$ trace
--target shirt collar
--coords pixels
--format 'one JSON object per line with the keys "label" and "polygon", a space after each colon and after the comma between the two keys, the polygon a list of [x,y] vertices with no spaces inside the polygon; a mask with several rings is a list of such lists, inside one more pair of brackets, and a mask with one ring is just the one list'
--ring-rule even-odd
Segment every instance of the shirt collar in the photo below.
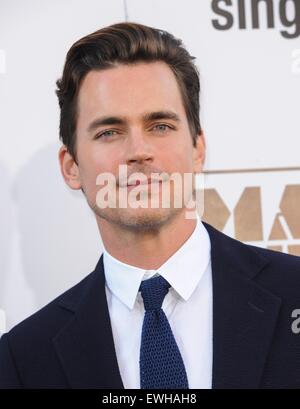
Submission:
{"label": "shirt collar", "polygon": [[106,284],[113,294],[130,309],[132,309],[136,300],[139,288],[142,280],[149,278],[156,274],[163,276],[170,284],[175,291],[186,301],[187,301],[196,288],[210,261],[210,248],[211,250],[209,235],[197,213],[197,221],[195,229],[190,236],[176,252],[162,265],[156,270],[147,270],[124,263],[109,254],[105,248],[103,252],[103,259]]}

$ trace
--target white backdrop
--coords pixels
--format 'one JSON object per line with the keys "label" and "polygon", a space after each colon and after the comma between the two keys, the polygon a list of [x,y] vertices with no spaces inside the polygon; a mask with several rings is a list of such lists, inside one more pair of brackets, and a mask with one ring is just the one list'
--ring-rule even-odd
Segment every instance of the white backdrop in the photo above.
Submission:
{"label": "white backdrop", "polygon": [[[0,332],[8,329],[41,307],[92,271],[102,251],[102,244],[94,218],[81,193],[67,189],[59,172],[57,153],[59,148],[58,133],[59,110],[55,90],[55,82],[61,75],[66,52],[77,39],[104,26],[126,20],[133,21],[165,29],[180,37],[192,55],[196,56],[201,75],[201,120],[206,134],[207,146],[206,177],[207,199],[205,219],[233,237],[261,246],[270,247],[300,255],[300,4],[299,0],[260,0],[257,14],[259,27],[255,28],[255,0],[189,0],[141,0],[84,0],[0,0],[0,178],[1,182],[0,225]],[[245,12],[240,8],[245,3]]]}

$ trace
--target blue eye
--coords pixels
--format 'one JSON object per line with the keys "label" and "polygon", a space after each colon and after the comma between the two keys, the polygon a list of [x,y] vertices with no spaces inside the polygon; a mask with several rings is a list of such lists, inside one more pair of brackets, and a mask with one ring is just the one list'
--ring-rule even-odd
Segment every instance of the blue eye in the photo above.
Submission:
{"label": "blue eye", "polygon": [[171,127],[165,124],[157,124],[159,125],[155,125],[154,128],[160,127],[164,127],[163,131],[167,130],[166,129],[166,128],[173,129]]}
{"label": "blue eye", "polygon": [[96,135],[95,138],[96,139],[108,136],[108,137],[113,136],[108,134],[114,132],[117,132],[113,130],[108,130],[101,133]]}

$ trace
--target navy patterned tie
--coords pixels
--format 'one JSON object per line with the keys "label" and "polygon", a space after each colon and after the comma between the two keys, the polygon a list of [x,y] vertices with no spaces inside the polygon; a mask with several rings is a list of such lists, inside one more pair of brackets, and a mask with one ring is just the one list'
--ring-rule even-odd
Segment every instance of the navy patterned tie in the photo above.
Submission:
{"label": "navy patterned tie", "polygon": [[165,296],[168,293],[170,285],[161,275],[142,281],[139,289],[143,298],[145,310],[145,314],[143,323],[140,353],[140,373],[141,389],[188,389],[188,380],[183,361],[179,350],[167,318],[161,307]]}

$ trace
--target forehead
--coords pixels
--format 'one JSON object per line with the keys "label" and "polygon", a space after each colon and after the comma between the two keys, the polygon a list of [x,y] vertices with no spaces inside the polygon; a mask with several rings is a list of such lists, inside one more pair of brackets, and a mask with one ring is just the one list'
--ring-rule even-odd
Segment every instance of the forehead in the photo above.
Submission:
{"label": "forehead", "polygon": [[129,65],[118,65],[115,67],[98,71],[94,70],[89,72],[85,77],[81,85],[78,97],[78,106],[79,114],[78,121],[82,117],[93,116],[100,113],[106,114],[137,115],[145,110],[172,109],[179,114],[183,114],[183,108],[180,90],[176,79],[170,67],[164,62],[156,61],[158,62],[144,63],[142,62]]}

